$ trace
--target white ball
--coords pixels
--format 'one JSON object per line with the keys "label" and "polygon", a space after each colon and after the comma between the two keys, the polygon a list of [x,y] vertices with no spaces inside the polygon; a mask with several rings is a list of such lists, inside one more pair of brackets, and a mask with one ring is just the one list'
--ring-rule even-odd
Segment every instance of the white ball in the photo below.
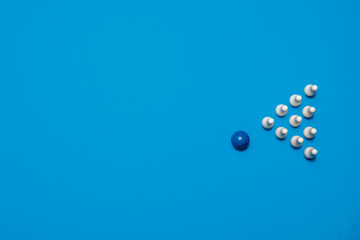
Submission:
{"label": "white ball", "polygon": [[275,134],[278,139],[285,139],[287,135],[288,131],[287,129],[283,127],[280,127],[276,129]]}
{"label": "white ball", "polygon": [[311,127],[306,127],[303,132],[305,138],[310,139],[314,138],[316,133],[317,133],[317,130],[315,128]]}
{"label": "white ball", "polygon": [[271,129],[273,127],[274,123],[274,119],[270,117],[265,117],[262,121],[262,126],[266,129]]}
{"label": "white ball", "polygon": [[294,136],[292,137],[290,142],[293,147],[295,148],[299,148],[301,147],[303,142],[304,142],[304,139],[302,137],[298,136]]}
{"label": "white ball", "polygon": [[296,107],[297,107],[301,104],[302,98],[302,96],[295,94],[291,96],[289,100],[289,101],[291,105],[291,106]]}
{"label": "white ball", "polygon": [[309,84],[305,87],[304,91],[305,95],[309,97],[311,97],[315,95],[317,90],[318,90],[318,86],[317,85]]}
{"label": "white ball", "polygon": [[285,116],[287,114],[288,108],[287,106],[283,104],[279,104],[276,108],[276,114],[281,117]]}
{"label": "white ball", "polygon": [[300,116],[296,115],[292,115],[289,120],[289,122],[292,127],[296,127],[300,126],[301,122],[302,122],[302,118]]}
{"label": "white ball", "polygon": [[305,106],[302,111],[302,113],[305,118],[309,118],[313,117],[316,110],[315,107],[309,106]]}
{"label": "white ball", "polygon": [[314,159],[318,153],[318,152],[315,148],[311,147],[307,147],[304,151],[304,154],[307,159]]}

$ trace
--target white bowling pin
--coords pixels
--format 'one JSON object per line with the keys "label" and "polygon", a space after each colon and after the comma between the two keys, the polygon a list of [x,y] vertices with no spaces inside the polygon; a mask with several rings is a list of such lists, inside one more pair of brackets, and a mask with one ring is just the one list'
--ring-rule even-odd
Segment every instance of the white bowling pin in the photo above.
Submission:
{"label": "white bowling pin", "polygon": [[287,129],[283,127],[280,127],[276,129],[275,134],[277,138],[281,139],[285,139],[287,135],[288,131]]}
{"label": "white bowling pin", "polygon": [[318,90],[318,86],[316,85],[310,84],[306,86],[304,90],[306,96],[311,97],[315,95],[317,90]]}
{"label": "white bowling pin", "polygon": [[274,119],[270,117],[265,117],[262,121],[262,126],[266,129],[271,129],[273,127],[274,123]]}
{"label": "white bowling pin", "polygon": [[309,118],[313,117],[314,114],[316,110],[315,107],[307,106],[305,106],[302,111],[302,113],[305,118]]}
{"label": "white bowling pin", "polygon": [[283,104],[279,104],[276,108],[276,114],[281,117],[285,116],[287,114],[288,108],[287,106]]}
{"label": "white bowling pin", "polygon": [[296,115],[292,115],[289,120],[290,125],[293,127],[297,127],[301,124],[302,120],[302,118],[300,116]]}
{"label": "white bowling pin", "polygon": [[315,128],[311,127],[306,127],[303,132],[305,138],[310,139],[314,138],[316,133],[317,133],[317,130]]}
{"label": "white bowling pin", "polygon": [[291,96],[289,101],[291,105],[291,106],[296,107],[297,107],[301,104],[302,98],[302,96],[295,94]]}
{"label": "white bowling pin", "polygon": [[304,139],[302,137],[298,136],[294,136],[290,139],[292,140],[290,141],[292,146],[295,148],[300,148],[302,144],[304,141]]}
{"label": "white bowling pin", "polygon": [[304,150],[304,154],[307,159],[314,159],[318,153],[318,151],[312,147],[308,147]]}

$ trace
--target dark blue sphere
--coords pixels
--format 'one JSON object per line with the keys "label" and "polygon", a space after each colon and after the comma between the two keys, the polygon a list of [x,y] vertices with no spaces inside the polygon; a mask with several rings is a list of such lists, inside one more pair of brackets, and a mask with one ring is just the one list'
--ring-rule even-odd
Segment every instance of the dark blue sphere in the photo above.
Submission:
{"label": "dark blue sphere", "polygon": [[231,140],[231,142],[234,148],[238,150],[245,150],[249,145],[250,140],[248,134],[246,132],[242,131],[237,131],[232,135]]}

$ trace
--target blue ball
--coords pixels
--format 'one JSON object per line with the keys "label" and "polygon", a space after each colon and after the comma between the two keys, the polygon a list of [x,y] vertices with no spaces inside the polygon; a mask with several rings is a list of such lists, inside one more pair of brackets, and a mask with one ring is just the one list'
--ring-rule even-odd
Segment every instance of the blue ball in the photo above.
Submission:
{"label": "blue ball", "polygon": [[249,145],[250,139],[247,133],[243,131],[237,131],[232,135],[231,140],[231,142],[233,146],[236,150],[245,150]]}

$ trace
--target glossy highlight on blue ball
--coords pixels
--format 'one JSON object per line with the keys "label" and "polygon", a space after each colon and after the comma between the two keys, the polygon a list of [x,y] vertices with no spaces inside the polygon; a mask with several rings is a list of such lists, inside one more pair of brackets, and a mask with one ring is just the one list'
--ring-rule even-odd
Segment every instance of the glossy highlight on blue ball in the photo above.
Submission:
{"label": "glossy highlight on blue ball", "polygon": [[231,142],[233,146],[236,150],[245,150],[249,145],[250,140],[249,136],[246,132],[242,131],[237,131],[232,135],[231,140]]}

